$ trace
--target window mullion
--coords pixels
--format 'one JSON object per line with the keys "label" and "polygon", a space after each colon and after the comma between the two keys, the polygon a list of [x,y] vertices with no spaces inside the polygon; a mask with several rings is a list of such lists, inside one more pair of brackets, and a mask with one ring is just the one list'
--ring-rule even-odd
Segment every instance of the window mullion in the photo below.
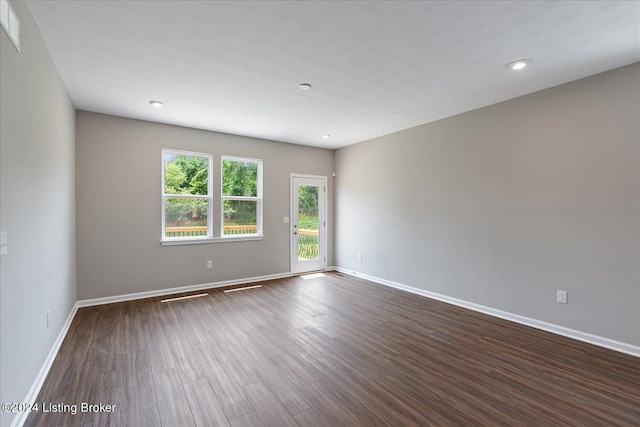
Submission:
{"label": "window mullion", "polygon": [[255,201],[259,201],[260,199],[259,197],[239,196],[221,196],[222,198],[222,200],[238,200]]}
{"label": "window mullion", "polygon": [[183,194],[165,194],[162,196],[166,198],[187,199],[208,199],[212,197],[208,195],[203,195]]}

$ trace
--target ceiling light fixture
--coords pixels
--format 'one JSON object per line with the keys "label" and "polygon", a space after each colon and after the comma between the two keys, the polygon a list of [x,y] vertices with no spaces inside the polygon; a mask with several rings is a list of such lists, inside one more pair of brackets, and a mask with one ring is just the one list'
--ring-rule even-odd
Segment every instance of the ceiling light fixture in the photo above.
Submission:
{"label": "ceiling light fixture", "polygon": [[533,60],[529,59],[522,59],[514,61],[509,64],[508,63],[508,68],[512,70],[520,70],[526,67]]}
{"label": "ceiling light fixture", "polygon": [[306,91],[310,90],[313,87],[310,84],[306,83],[302,83],[298,86],[299,88],[300,89]]}
{"label": "ceiling light fixture", "polygon": [[149,104],[155,108],[161,108],[164,104],[163,102],[159,101],[149,101]]}
{"label": "ceiling light fixture", "polygon": [[332,135],[328,134],[323,134],[322,137],[323,139],[327,139]]}

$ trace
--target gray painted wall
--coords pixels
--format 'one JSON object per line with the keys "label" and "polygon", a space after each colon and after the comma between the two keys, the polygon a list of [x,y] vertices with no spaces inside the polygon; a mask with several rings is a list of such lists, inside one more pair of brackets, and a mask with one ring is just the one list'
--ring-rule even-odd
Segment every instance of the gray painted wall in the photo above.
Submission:
{"label": "gray painted wall", "polygon": [[[333,151],[186,128],[79,111],[76,118],[77,128],[76,174],[77,178],[77,267],[79,300],[119,295],[289,272],[289,224],[283,224],[283,217],[289,216],[290,173],[301,173],[331,177],[333,170]],[[264,240],[260,241],[173,246],[160,246],[161,220],[161,148],[214,153],[214,190],[219,188],[221,154],[263,159],[264,181]],[[332,236],[332,179],[329,178],[328,232]],[[206,260],[214,260],[214,269],[206,269]],[[329,266],[333,261],[331,248],[328,254]]]}
{"label": "gray painted wall", "polygon": [[[75,255],[75,202],[74,177],[75,111],[46,47],[26,5],[21,1],[11,1],[21,24],[21,53],[17,52],[4,30],[0,31],[0,229],[8,233],[8,255],[0,259],[0,402],[22,402],[40,371],[76,300]],[[0,425],[10,425],[15,414],[1,412]],[[46,310],[51,310],[51,325],[46,327]]]}
{"label": "gray painted wall", "polygon": [[[340,149],[336,153],[336,209],[335,256],[337,266],[403,284],[634,345],[640,345],[640,64],[633,65]],[[569,291],[569,305],[555,303],[556,289]],[[356,253],[364,254],[359,262]]]}

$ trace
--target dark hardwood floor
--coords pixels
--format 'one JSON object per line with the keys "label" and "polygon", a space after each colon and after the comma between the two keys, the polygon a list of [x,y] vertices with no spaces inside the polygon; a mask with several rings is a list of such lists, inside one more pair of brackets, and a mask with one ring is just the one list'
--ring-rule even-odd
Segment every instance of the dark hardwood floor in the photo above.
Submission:
{"label": "dark hardwood floor", "polygon": [[[156,298],[79,309],[38,397],[38,403],[77,405],[77,412],[31,413],[27,426],[270,426],[382,426],[517,425],[640,426],[640,359],[347,276],[326,272],[323,277],[306,280],[300,277],[264,282],[261,288],[228,293],[211,289],[206,297],[163,303]],[[81,403],[117,405],[112,412],[81,412]]]}

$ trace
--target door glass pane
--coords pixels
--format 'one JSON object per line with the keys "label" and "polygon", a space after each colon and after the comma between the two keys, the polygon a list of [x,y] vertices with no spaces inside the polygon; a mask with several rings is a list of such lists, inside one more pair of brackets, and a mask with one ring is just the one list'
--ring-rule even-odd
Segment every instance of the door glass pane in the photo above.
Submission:
{"label": "door glass pane", "polygon": [[298,260],[304,260],[319,259],[319,231],[318,208],[319,186],[300,185],[298,188],[299,213],[298,211]]}

